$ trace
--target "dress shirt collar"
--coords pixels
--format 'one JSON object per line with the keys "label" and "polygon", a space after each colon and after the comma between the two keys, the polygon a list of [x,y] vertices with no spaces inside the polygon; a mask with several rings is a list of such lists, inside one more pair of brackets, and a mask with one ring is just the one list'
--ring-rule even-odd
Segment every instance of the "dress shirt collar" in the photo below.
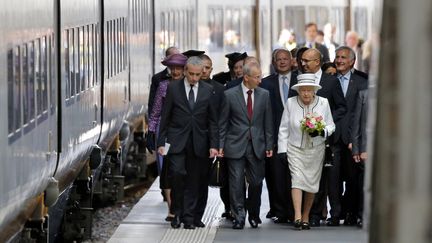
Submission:
{"label": "dress shirt collar", "polygon": [[320,68],[315,74],[315,83],[318,84],[319,84],[322,76],[322,71]]}

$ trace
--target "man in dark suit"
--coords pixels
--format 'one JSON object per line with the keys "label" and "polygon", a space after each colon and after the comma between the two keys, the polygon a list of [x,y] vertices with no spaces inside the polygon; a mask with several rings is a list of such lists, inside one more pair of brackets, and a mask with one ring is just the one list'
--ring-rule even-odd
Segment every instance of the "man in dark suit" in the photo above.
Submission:
{"label": "man in dark suit", "polygon": [[318,29],[316,23],[311,22],[311,23],[306,24],[305,29],[305,42],[298,45],[300,47],[314,48],[318,50],[322,54],[323,58],[322,59],[323,63],[330,61],[328,48],[321,44],[320,44],[315,41],[316,38],[318,33]]}
{"label": "man in dark suit", "polygon": [[[342,92],[341,86],[337,78],[331,75],[325,73],[321,71],[322,59],[322,54],[316,49],[312,48],[307,50],[302,54],[301,61],[302,67],[305,73],[315,73],[315,82],[323,87],[319,91],[318,89],[317,95],[328,99],[335,124],[345,116],[346,112],[346,104],[344,96]],[[320,221],[323,216],[322,214],[326,204],[326,193],[327,171],[323,169],[323,173],[320,182],[320,188],[318,193],[316,193],[314,203],[311,210],[310,225],[313,226],[320,226]],[[332,143],[332,137],[330,137],[328,142]],[[339,130],[337,126],[336,131]]]}
{"label": "man in dark suit", "polygon": [[345,193],[347,201],[346,216],[344,224],[352,225],[356,223],[356,209],[357,201],[355,198],[357,194],[356,189],[357,182],[352,179],[356,177],[356,164],[352,158],[352,154],[349,146],[352,138],[351,131],[352,119],[359,90],[367,89],[367,80],[351,71],[351,68],[354,64],[356,60],[355,52],[348,46],[341,46],[336,49],[336,55],[335,62],[337,70],[337,74],[346,103],[347,107],[347,113],[336,123],[337,128],[333,137],[334,146],[333,147],[334,156],[333,167],[329,169],[328,173],[329,193],[329,198],[331,209],[330,211],[331,217],[328,221],[327,225],[332,226],[338,226],[342,215],[341,195],[342,189],[342,180],[346,179],[346,189]]}
{"label": "man in dark suit", "polygon": [[[273,117],[274,144],[277,145],[278,133],[285,102],[290,97],[297,95],[297,92],[290,88],[297,83],[296,76],[291,70],[292,59],[291,54],[287,49],[277,49],[273,52],[272,63],[275,69],[275,73],[268,76],[262,80],[261,87],[269,91]],[[266,159],[266,174],[265,176],[268,190],[270,205],[270,210],[266,218],[273,218],[274,223],[285,223],[293,220],[294,213],[292,200],[290,191],[291,187],[291,181],[288,163],[285,159],[278,156],[273,156]],[[277,147],[275,147],[273,154],[277,153]]]}
{"label": "man in dark suit", "polygon": [[[261,70],[259,65],[255,63],[250,63],[243,66],[244,73],[243,83],[231,89],[225,91],[225,95],[220,120],[220,149],[219,154],[223,156],[227,159],[229,170],[230,190],[231,210],[235,218],[233,226],[233,229],[243,229],[245,220],[246,208],[249,214],[249,224],[256,229],[261,221],[259,217],[261,200],[262,182],[265,172],[265,157],[271,157],[273,152],[273,133],[271,107],[269,92],[257,86],[261,81]],[[248,198],[245,204],[245,175],[249,184],[248,189]]]}
{"label": "man in dark suit", "polygon": [[171,82],[168,87],[162,114],[160,128],[160,136],[158,142],[158,153],[165,154],[166,147],[165,144],[169,142],[170,146],[167,156],[170,161],[170,173],[172,181],[172,208],[175,216],[171,223],[172,228],[179,228],[183,221],[185,229],[192,229],[202,224],[200,216],[196,214],[196,210],[201,180],[206,171],[202,171],[201,163],[209,157],[213,157],[217,155],[218,142],[217,135],[218,130],[217,125],[217,116],[213,101],[213,87],[205,83],[198,82],[201,78],[203,67],[202,60],[198,57],[192,57],[188,59],[185,68],[185,79]]}
{"label": "man in dark suit", "polygon": [[231,80],[234,80],[242,77],[243,75],[242,70],[243,64],[243,60],[247,57],[247,53],[246,52],[242,53],[236,52],[235,52],[225,55],[225,57],[228,58],[228,62],[229,72],[221,72],[217,74],[213,75],[213,80],[215,80],[224,85],[228,84]]}
{"label": "man in dark suit", "polygon": [[[210,76],[213,69],[212,66],[212,61],[209,56],[205,54],[201,54],[200,57],[203,63],[203,70],[200,83],[206,83],[212,86],[214,90],[214,102],[215,108],[219,118],[221,103],[222,105],[223,95],[225,88],[222,84],[214,80],[210,79]],[[196,214],[198,218],[202,218],[204,213],[207,201],[208,195],[208,183],[201,183],[200,185],[198,203],[197,202]],[[206,160],[201,164],[203,168],[201,169],[204,171],[209,171],[212,159],[212,158]],[[226,200],[223,200],[224,204],[226,203],[225,210],[228,214],[224,216],[226,217],[230,215],[229,204],[229,194]],[[207,178],[208,174],[203,174],[205,177],[200,181],[207,182]],[[201,224],[200,226],[206,226]]]}

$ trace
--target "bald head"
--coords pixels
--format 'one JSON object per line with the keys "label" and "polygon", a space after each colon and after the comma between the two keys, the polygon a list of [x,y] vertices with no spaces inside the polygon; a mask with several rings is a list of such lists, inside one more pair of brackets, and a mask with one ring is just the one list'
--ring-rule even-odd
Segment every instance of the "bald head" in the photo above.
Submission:
{"label": "bald head", "polygon": [[321,65],[321,54],[317,49],[313,48],[307,50],[302,54],[301,63],[302,67],[304,72],[309,73],[315,73],[320,69]]}

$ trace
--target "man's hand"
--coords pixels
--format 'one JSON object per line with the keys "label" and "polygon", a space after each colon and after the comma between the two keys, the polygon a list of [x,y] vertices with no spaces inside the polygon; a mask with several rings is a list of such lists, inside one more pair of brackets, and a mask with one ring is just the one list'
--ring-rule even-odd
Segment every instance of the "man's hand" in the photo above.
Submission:
{"label": "man's hand", "polygon": [[160,146],[159,148],[158,146],[158,153],[162,156],[164,156],[164,146]]}
{"label": "man's hand", "polygon": [[367,152],[364,152],[360,153],[360,158],[363,162],[364,161],[368,159],[368,155]]}
{"label": "man's hand", "polygon": [[272,157],[273,154],[273,150],[266,150],[266,156],[267,158]]}
{"label": "man's hand", "polygon": [[219,149],[218,156],[220,157],[224,157],[224,151],[221,147],[221,149]]}
{"label": "man's hand", "polygon": [[209,158],[213,158],[217,156],[218,156],[218,150],[214,148],[210,148],[209,153],[210,154]]}

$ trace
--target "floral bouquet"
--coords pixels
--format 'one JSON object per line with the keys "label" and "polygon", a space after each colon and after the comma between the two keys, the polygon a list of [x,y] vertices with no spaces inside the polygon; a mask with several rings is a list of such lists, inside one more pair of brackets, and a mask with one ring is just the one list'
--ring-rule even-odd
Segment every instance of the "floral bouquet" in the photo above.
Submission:
{"label": "floral bouquet", "polygon": [[306,131],[310,134],[315,133],[319,133],[316,135],[321,135],[323,132],[326,125],[324,121],[322,116],[317,114],[318,113],[307,113],[305,117],[300,121],[300,127],[302,131]]}

